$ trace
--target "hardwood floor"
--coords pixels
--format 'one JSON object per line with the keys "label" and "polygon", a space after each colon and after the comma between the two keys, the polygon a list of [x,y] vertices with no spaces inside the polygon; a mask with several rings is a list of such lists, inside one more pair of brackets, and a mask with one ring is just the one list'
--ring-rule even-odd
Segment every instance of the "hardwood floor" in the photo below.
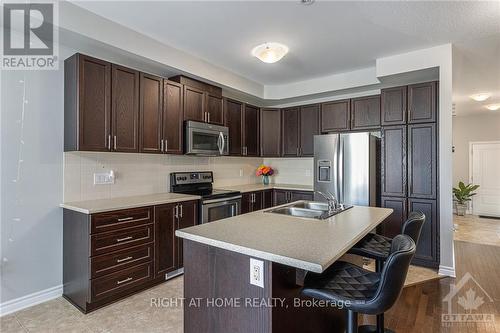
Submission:
{"label": "hardwood floor", "polygon": [[[454,219],[461,231],[456,233],[455,242],[456,278],[445,278],[405,287],[396,305],[385,314],[386,326],[398,332],[413,333],[443,332],[458,333],[471,333],[475,332],[488,333],[500,333],[500,248],[493,240],[498,236],[495,231],[500,225],[500,220],[495,227],[495,221],[482,221],[483,219],[470,217]],[[458,287],[461,281],[465,283],[451,300],[451,314],[485,314],[490,316],[482,318],[492,319],[487,322],[455,322],[451,324],[444,321],[442,316],[448,313],[448,303],[443,301],[455,283]],[[364,323],[374,324],[374,317],[365,317],[360,320]],[[467,311],[460,303],[472,309]],[[459,318],[479,318],[469,316]],[[480,234],[489,236],[481,238]],[[476,304],[478,309],[473,309]],[[478,243],[483,241],[487,244]],[[491,230],[491,234],[486,233]]]}

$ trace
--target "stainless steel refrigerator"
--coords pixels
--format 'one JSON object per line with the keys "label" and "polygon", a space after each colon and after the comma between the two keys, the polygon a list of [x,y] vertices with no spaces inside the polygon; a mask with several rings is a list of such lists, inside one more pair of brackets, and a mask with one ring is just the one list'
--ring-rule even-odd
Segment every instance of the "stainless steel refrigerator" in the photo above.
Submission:
{"label": "stainless steel refrigerator", "polygon": [[[350,205],[377,206],[379,202],[380,156],[380,132],[363,132],[361,133],[353,133],[318,135],[314,136],[314,191],[331,192],[340,203]],[[315,201],[326,201],[321,195],[315,192]]]}

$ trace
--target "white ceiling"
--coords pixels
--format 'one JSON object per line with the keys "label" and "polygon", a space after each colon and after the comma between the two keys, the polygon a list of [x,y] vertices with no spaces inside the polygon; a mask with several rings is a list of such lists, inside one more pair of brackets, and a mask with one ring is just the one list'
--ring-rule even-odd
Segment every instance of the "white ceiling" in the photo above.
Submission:
{"label": "white ceiling", "polygon": [[[500,36],[500,2],[335,2],[317,1],[311,5],[303,5],[298,1],[224,1],[220,2],[158,1],[77,1],[77,5],[173,47],[177,48],[264,85],[284,84],[374,66],[376,58],[392,55],[445,43],[481,39],[494,35]],[[277,41],[289,46],[290,52],[283,60],[275,64],[265,64],[250,55],[250,50],[256,45],[266,41]]]}

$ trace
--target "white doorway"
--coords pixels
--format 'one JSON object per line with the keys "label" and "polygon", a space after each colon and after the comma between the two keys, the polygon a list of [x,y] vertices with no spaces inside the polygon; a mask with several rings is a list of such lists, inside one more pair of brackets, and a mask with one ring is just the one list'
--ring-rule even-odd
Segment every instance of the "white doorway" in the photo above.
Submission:
{"label": "white doorway", "polygon": [[471,183],[480,185],[476,196],[473,197],[472,208],[472,213],[475,215],[496,217],[500,217],[500,141],[494,141],[490,142],[470,142],[470,151],[471,157],[469,167],[469,177]]}

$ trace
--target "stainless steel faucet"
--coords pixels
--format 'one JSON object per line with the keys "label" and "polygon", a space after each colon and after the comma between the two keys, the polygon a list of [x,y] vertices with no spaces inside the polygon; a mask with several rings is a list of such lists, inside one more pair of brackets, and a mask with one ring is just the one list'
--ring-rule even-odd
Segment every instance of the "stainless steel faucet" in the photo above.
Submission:
{"label": "stainless steel faucet", "polygon": [[315,191],[315,193],[317,193],[324,197],[326,199],[328,203],[328,207],[329,213],[335,212],[339,207],[339,205],[338,201],[335,197],[331,192],[327,191],[327,194],[324,193],[320,191]]}

